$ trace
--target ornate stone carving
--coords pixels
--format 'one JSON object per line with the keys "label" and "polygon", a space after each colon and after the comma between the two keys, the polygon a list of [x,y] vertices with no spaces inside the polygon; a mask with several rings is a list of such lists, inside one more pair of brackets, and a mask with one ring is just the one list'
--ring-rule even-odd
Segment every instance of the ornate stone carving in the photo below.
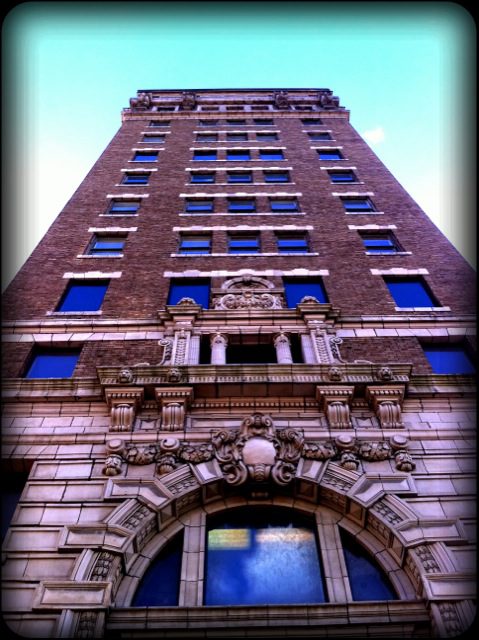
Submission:
{"label": "ornate stone carving", "polygon": [[321,108],[326,109],[330,109],[339,108],[339,99],[337,96],[333,96],[332,91],[323,91],[318,93],[318,101]]}
{"label": "ornate stone carving", "polygon": [[115,388],[105,388],[105,395],[107,402],[110,407],[110,431],[122,432],[123,431],[131,431],[134,423],[136,412],[141,405],[144,393],[143,389],[128,387],[117,387]]}
{"label": "ornate stone carving", "polygon": [[155,397],[160,406],[161,412],[161,429],[165,431],[172,431],[183,430],[184,426],[186,411],[190,402],[193,398],[193,387],[157,387],[155,390]]}
{"label": "ornate stone carving", "polygon": [[400,385],[390,385],[388,386],[368,386],[366,392],[366,398],[372,406],[380,423],[381,428],[387,429],[392,428],[399,428],[403,427],[401,407],[404,396],[404,386]]}
{"label": "ornate stone carving", "polygon": [[226,349],[228,342],[227,336],[226,336],[218,332],[211,336],[210,340],[211,350],[211,364],[217,365],[221,365],[226,363]]}
{"label": "ornate stone carving", "polygon": [[231,310],[240,309],[277,309],[282,308],[282,303],[279,296],[268,293],[255,293],[251,291],[247,291],[235,294],[231,293],[226,294],[214,300],[214,308],[217,309]]}
{"label": "ornate stone carving", "polygon": [[196,106],[196,93],[189,91],[182,92],[181,107],[182,110],[193,110]]}
{"label": "ornate stone carving", "polygon": [[351,428],[350,409],[350,405],[355,387],[349,386],[329,386],[325,387],[316,387],[316,397],[319,402],[321,409],[325,412],[330,428],[335,429],[344,429]]}
{"label": "ornate stone carving", "polygon": [[287,91],[280,91],[274,93],[273,100],[274,106],[278,109],[285,110],[290,108],[289,97]]}
{"label": "ornate stone carving", "polygon": [[291,344],[289,336],[282,332],[273,337],[273,343],[276,350],[277,362],[279,364],[292,364],[293,360],[291,350]]}
{"label": "ornate stone carving", "polygon": [[137,98],[130,98],[130,108],[137,110],[146,110],[151,108],[152,104],[152,97],[150,93],[139,92]]}

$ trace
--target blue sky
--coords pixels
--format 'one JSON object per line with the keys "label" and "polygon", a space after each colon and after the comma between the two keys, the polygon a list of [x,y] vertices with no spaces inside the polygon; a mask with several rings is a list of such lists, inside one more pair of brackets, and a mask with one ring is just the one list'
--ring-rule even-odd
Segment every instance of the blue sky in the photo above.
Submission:
{"label": "blue sky", "polygon": [[3,287],[13,277],[119,128],[121,111],[138,89],[187,88],[328,87],[351,112],[351,122],[389,169],[470,263],[475,261],[471,182],[475,174],[471,164],[471,137],[468,122],[474,123],[475,35],[473,19],[459,4],[407,2],[266,2],[169,2],[26,2],[13,9],[3,22],[3,80],[5,141],[4,152],[9,161],[4,168],[3,242],[8,249],[2,268]]}

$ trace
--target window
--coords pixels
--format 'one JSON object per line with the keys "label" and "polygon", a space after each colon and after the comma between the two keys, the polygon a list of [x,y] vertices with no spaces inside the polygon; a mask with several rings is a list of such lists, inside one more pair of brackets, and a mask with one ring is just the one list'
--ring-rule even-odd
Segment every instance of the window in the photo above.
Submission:
{"label": "window", "polygon": [[156,162],[158,158],[158,152],[156,151],[137,151],[133,157],[133,161],[138,162]]}
{"label": "window", "polygon": [[317,125],[321,125],[322,123],[321,119],[319,118],[303,118],[301,121],[303,125],[308,126]]}
{"label": "window", "polygon": [[[314,522],[312,518],[278,510],[253,508],[239,509],[209,518],[207,529],[205,592],[205,605],[245,605],[319,603],[327,601],[322,567],[320,560]],[[277,579],[280,570],[281,579]]]}
{"label": "window", "polygon": [[266,126],[274,124],[274,120],[271,118],[254,118],[252,122],[256,125]]}
{"label": "window", "polygon": [[186,297],[194,299],[196,303],[205,308],[209,307],[210,280],[202,278],[179,278],[177,279],[172,279],[170,283],[170,287],[167,304],[170,305],[176,305],[182,298]]}
{"label": "window", "polygon": [[291,277],[293,278],[283,278],[286,300],[288,308],[294,308],[306,296],[313,296],[321,303],[327,303],[328,301],[326,293],[321,279],[312,277],[300,278]]}
{"label": "window", "polygon": [[215,181],[215,173],[208,173],[204,172],[206,173],[191,173],[190,178],[190,182],[193,183],[214,183]]}
{"label": "window", "polygon": [[441,374],[475,374],[475,367],[473,362],[464,343],[450,344],[439,344],[433,344],[423,345],[424,352],[431,366],[434,373]]}
{"label": "window", "polygon": [[275,132],[269,132],[267,133],[258,133],[257,132],[256,137],[258,141],[265,141],[278,140],[278,134]]}
{"label": "window", "polygon": [[108,214],[115,215],[128,215],[135,214],[138,210],[140,206],[140,201],[114,200],[113,200],[108,211]]}
{"label": "window", "polygon": [[349,579],[353,598],[354,601],[362,601],[393,600],[397,598],[387,577],[373,559],[355,539],[355,538],[340,528],[340,536]]}
{"label": "window", "polygon": [[181,236],[180,241],[179,252],[183,254],[209,254],[211,251],[211,237],[208,235],[185,235],[187,234]]}
{"label": "window", "polygon": [[317,150],[318,155],[319,159],[324,160],[330,161],[335,160],[342,160],[343,158],[339,150],[334,149],[328,150],[322,149],[324,150]]}
{"label": "window", "polygon": [[115,235],[104,235],[96,234],[89,246],[88,251],[88,255],[121,256],[124,248],[125,240],[125,236]]}
{"label": "window", "polygon": [[287,171],[266,171],[263,173],[265,182],[270,183],[285,183],[290,182],[290,177]]}
{"label": "window", "polygon": [[424,280],[420,277],[401,277],[397,278],[389,277],[385,277],[384,279],[391,295],[396,303],[397,307],[431,307],[440,306],[433,296]]}
{"label": "window", "polygon": [[255,253],[260,253],[260,238],[259,233],[250,233],[248,234],[231,234],[228,238],[228,252],[232,254]]}
{"label": "window", "polygon": [[197,142],[217,142],[218,140],[218,134],[214,133],[210,133],[206,134],[197,134],[196,139]]}
{"label": "window", "polygon": [[227,183],[252,183],[252,172],[227,172]]}
{"label": "window", "polygon": [[183,531],[174,537],[160,552],[146,572],[134,596],[131,606],[136,607],[161,606],[178,606],[178,601],[180,584],[181,568],[181,562],[183,547]]}
{"label": "window", "polygon": [[367,253],[382,254],[394,254],[402,250],[392,232],[380,232],[376,233],[362,232],[360,234]]}
{"label": "window", "polygon": [[328,171],[328,174],[332,183],[345,183],[356,182],[357,178],[353,171],[349,170],[339,171],[334,171],[330,170],[332,171]]}
{"label": "window", "polygon": [[356,198],[341,198],[344,208],[347,213],[362,213],[366,212],[375,211],[375,208],[371,200],[367,197],[360,197]]}
{"label": "window", "polygon": [[56,310],[63,312],[75,312],[96,311],[100,309],[109,283],[107,280],[70,280],[65,291]]}
{"label": "window", "polygon": [[66,378],[72,376],[80,354],[80,349],[39,349],[35,350],[27,371],[24,378]]}
{"label": "window", "polygon": [[276,213],[279,212],[295,212],[299,211],[299,202],[295,199],[274,199],[270,198],[270,205],[271,211]]}
{"label": "window", "polygon": [[251,160],[250,150],[246,149],[231,149],[226,151],[227,160],[236,161],[247,161]]}
{"label": "window", "polygon": [[286,234],[277,234],[277,244],[278,252],[283,253],[308,253],[308,237],[306,233],[290,233]]}
{"label": "window", "polygon": [[152,135],[146,134],[148,135],[144,135],[142,142],[153,143],[164,143],[165,141],[165,136],[163,135]]}
{"label": "window", "polygon": [[163,120],[153,120],[155,121],[150,121],[149,126],[152,127],[169,127],[171,123],[171,121]]}
{"label": "window", "polygon": [[227,133],[226,137],[228,141],[247,141],[248,139],[248,135],[245,131],[245,133]]}
{"label": "window", "polygon": [[185,206],[185,212],[214,212],[214,199],[192,199],[186,201]]}
{"label": "window", "polygon": [[213,126],[218,125],[219,121],[216,119],[217,120],[210,119],[212,120],[199,120],[199,126]]}
{"label": "window", "polygon": [[217,152],[214,150],[195,150],[193,154],[193,160],[196,161],[215,161],[217,158]]}
{"label": "window", "polygon": [[125,173],[122,180],[122,184],[133,185],[144,185],[148,184],[151,173]]}
{"label": "window", "polygon": [[278,149],[259,149],[259,156],[261,160],[284,160],[284,155],[282,150]]}
{"label": "window", "polygon": [[326,132],[310,132],[312,133],[308,133],[308,135],[311,141],[319,141],[332,140],[330,133]]}
{"label": "window", "polygon": [[236,213],[247,212],[256,212],[256,204],[255,199],[252,198],[248,199],[228,199],[228,212]]}
{"label": "window", "polygon": [[229,125],[246,125],[246,119],[226,119],[226,124]]}

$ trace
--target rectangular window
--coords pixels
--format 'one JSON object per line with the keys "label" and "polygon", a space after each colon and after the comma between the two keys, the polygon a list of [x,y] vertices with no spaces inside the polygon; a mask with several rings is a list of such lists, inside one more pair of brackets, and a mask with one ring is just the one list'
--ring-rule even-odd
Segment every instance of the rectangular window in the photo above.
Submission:
{"label": "rectangular window", "polygon": [[218,140],[218,134],[214,133],[210,133],[206,134],[197,134],[196,139],[197,142],[217,142]]}
{"label": "rectangular window", "polygon": [[248,139],[248,135],[245,131],[245,133],[227,133],[226,137],[228,142],[229,141],[247,141]]}
{"label": "rectangular window", "polygon": [[248,234],[231,234],[228,238],[228,252],[232,254],[255,253],[260,253],[260,238],[259,233],[250,233]]}
{"label": "rectangular window", "polygon": [[115,235],[100,235],[96,234],[90,244],[88,251],[89,255],[117,256],[122,255],[126,238],[125,236]]}
{"label": "rectangular window", "polygon": [[401,249],[394,235],[390,232],[380,232],[376,233],[364,232],[360,232],[361,237],[365,248],[368,253],[383,254],[394,254],[401,250]]}
{"label": "rectangular window", "polygon": [[410,276],[412,277],[385,277],[384,279],[391,295],[398,307],[433,307],[440,306],[424,280],[420,277]]}
{"label": "rectangular window", "polygon": [[301,119],[302,124],[306,126],[318,125],[322,125],[322,122],[320,118],[305,118]]}
{"label": "rectangular window", "polygon": [[367,197],[359,197],[355,198],[341,198],[344,208],[347,213],[363,213],[373,211],[375,211],[375,208],[371,200]]}
{"label": "rectangular window", "polygon": [[149,126],[152,127],[169,127],[171,123],[171,121],[163,120],[153,120],[155,121],[150,121]]}
{"label": "rectangular window", "polygon": [[236,125],[246,125],[246,119],[226,119],[226,124],[235,126]]}
{"label": "rectangular window", "polygon": [[328,150],[322,149],[324,150],[317,150],[318,155],[319,159],[329,161],[337,160],[341,160],[344,158],[343,157],[339,150],[335,149]]}
{"label": "rectangular window", "polygon": [[192,199],[186,201],[185,206],[185,212],[214,212],[214,199]]}
{"label": "rectangular window", "polygon": [[308,245],[308,237],[306,233],[290,233],[286,234],[277,234],[277,247],[279,253],[308,253],[309,250]]}
{"label": "rectangular window", "polygon": [[190,182],[193,183],[215,183],[215,173],[191,173],[190,178]]}
{"label": "rectangular window", "polygon": [[228,212],[237,213],[247,213],[256,211],[256,204],[255,199],[251,198],[252,199],[228,199]]}
{"label": "rectangular window", "polygon": [[211,119],[212,120],[199,120],[199,126],[214,126],[218,125],[219,122],[216,118],[215,120]]}
{"label": "rectangular window", "polygon": [[227,160],[232,161],[247,161],[251,160],[250,150],[246,149],[247,150],[239,149],[231,149],[226,151]]}
{"label": "rectangular window", "polygon": [[131,185],[144,185],[148,184],[151,173],[125,173],[122,180],[122,184]]}
{"label": "rectangular window", "polygon": [[254,118],[252,122],[256,125],[265,126],[273,125],[275,123],[274,122],[273,118]]}
{"label": "rectangular window", "polygon": [[266,133],[257,133],[255,138],[259,141],[267,141],[278,140],[278,134],[275,132],[270,132]]}
{"label": "rectangular window", "polygon": [[137,151],[134,156],[133,159],[134,162],[156,162],[158,158],[158,152],[156,151]]}
{"label": "rectangular window", "polygon": [[284,160],[284,155],[282,150],[278,149],[259,149],[259,156],[261,160]]}
{"label": "rectangular window", "polygon": [[304,297],[311,296],[315,298],[320,303],[327,303],[328,299],[321,278],[314,277],[298,278],[293,277],[289,278],[284,277],[283,282],[287,306],[290,308],[294,308]]}
{"label": "rectangular window", "polygon": [[209,306],[210,280],[203,278],[176,278],[178,279],[171,279],[167,305],[176,305],[183,297],[191,298],[198,304],[207,309]]}
{"label": "rectangular window", "polygon": [[145,135],[144,136],[142,141],[148,143],[164,143],[165,141],[165,136],[163,135],[147,135],[149,134]]}
{"label": "rectangular window", "polygon": [[326,132],[310,132],[312,133],[308,133],[308,135],[311,141],[323,141],[332,140],[330,133]]}
{"label": "rectangular window", "polygon": [[129,215],[137,213],[140,206],[140,201],[113,200],[108,210],[108,214],[115,215]]}
{"label": "rectangular window", "polygon": [[179,252],[185,254],[207,254],[211,253],[211,236],[207,235],[185,235],[187,234],[181,236],[180,241]]}
{"label": "rectangular window", "polygon": [[294,212],[299,211],[299,202],[295,199],[270,199],[270,207],[272,212]]}
{"label": "rectangular window", "polygon": [[227,172],[227,183],[252,183],[252,172]]}
{"label": "rectangular window", "polygon": [[62,312],[86,312],[99,310],[102,304],[107,289],[109,284],[109,280],[70,280],[64,293],[56,310]]}
{"label": "rectangular window", "polygon": [[193,154],[193,160],[196,161],[215,161],[217,158],[217,152],[214,150],[195,150]]}
{"label": "rectangular window", "polygon": [[346,183],[357,182],[357,178],[353,171],[349,170],[339,171],[334,171],[332,170],[327,172],[330,178],[331,183],[337,184],[338,183]]}
{"label": "rectangular window", "polygon": [[290,177],[287,171],[266,171],[263,173],[264,177],[264,181],[267,183],[286,183],[290,182]]}
{"label": "rectangular window", "polygon": [[29,366],[24,376],[26,378],[67,378],[72,376],[80,355],[80,349],[36,349]]}
{"label": "rectangular window", "polygon": [[423,347],[424,352],[431,366],[434,373],[441,374],[475,374],[475,367],[466,347],[465,343],[451,344],[439,344],[424,344]]}

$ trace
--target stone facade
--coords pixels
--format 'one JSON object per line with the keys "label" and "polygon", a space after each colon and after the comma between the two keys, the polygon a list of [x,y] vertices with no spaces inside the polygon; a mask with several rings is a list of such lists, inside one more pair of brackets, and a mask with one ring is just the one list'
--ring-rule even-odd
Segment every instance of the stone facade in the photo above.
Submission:
{"label": "stone facade", "polygon": [[[348,112],[330,90],[285,90],[270,91],[140,91],[124,112],[119,131],[6,292],[3,309],[3,481],[27,475],[3,545],[3,608],[5,623],[22,637],[216,637],[227,634],[283,637],[329,635],[360,638],[372,635],[454,637],[470,627],[475,616],[475,389],[472,375],[434,374],[423,350],[424,343],[475,345],[474,274],[350,126]],[[328,598],[327,604],[203,607],[206,527],[209,516],[244,506],[283,507],[315,518]],[[132,607],[135,591],[155,557],[180,530],[184,536],[178,607]],[[354,602],[338,532],[351,533],[388,576],[399,600]],[[441,307],[399,310],[389,294],[381,275],[423,274]],[[100,312],[67,313],[54,310],[68,280],[109,279],[109,286]],[[71,378],[24,378],[34,348],[81,348],[74,374]],[[307,296],[294,307],[287,307],[283,277],[322,277],[329,303]],[[209,308],[203,308],[192,294],[172,305],[166,303],[171,278],[208,278],[211,284]],[[396,255],[367,255],[357,231],[393,228],[404,250]],[[92,256],[87,249],[93,233],[127,233],[124,251],[120,256]],[[343,158],[330,168],[354,170],[355,185],[331,183],[316,150],[322,146],[341,150]],[[260,233],[261,253],[228,254],[229,233]],[[308,233],[308,252],[281,254],[275,241],[278,233]],[[180,234],[208,234],[211,253],[183,255],[178,248]],[[231,363],[228,359],[229,348],[269,348],[274,361]],[[345,213],[340,198],[369,194],[377,211],[353,216]],[[268,209],[268,197],[297,197],[300,212],[274,215]],[[138,215],[108,217],[109,202],[121,198],[141,202]],[[193,216],[184,211],[186,198],[213,198],[215,212]],[[256,214],[227,213],[227,198],[256,197]],[[122,175],[140,169],[151,174],[147,185],[122,185]],[[227,184],[227,170],[252,170],[252,184]],[[216,172],[216,183],[191,184],[189,174],[197,169]],[[252,161],[226,161],[225,149],[251,148]],[[262,161],[255,155],[260,148],[282,148],[285,160]],[[158,150],[157,163],[131,162],[136,149]],[[217,161],[195,162],[191,156],[194,149],[217,149]],[[288,170],[290,183],[267,183],[263,171]],[[230,131],[247,132],[248,142],[228,141]],[[197,142],[197,135],[213,130],[217,142]],[[164,143],[144,142],[146,133],[163,133]],[[329,133],[330,141],[311,141],[309,131]],[[277,141],[260,141],[256,133],[277,132]],[[322,125],[305,125],[305,118],[321,118]],[[255,121],[273,117],[273,125]],[[247,124],[227,123],[242,118]]]}

